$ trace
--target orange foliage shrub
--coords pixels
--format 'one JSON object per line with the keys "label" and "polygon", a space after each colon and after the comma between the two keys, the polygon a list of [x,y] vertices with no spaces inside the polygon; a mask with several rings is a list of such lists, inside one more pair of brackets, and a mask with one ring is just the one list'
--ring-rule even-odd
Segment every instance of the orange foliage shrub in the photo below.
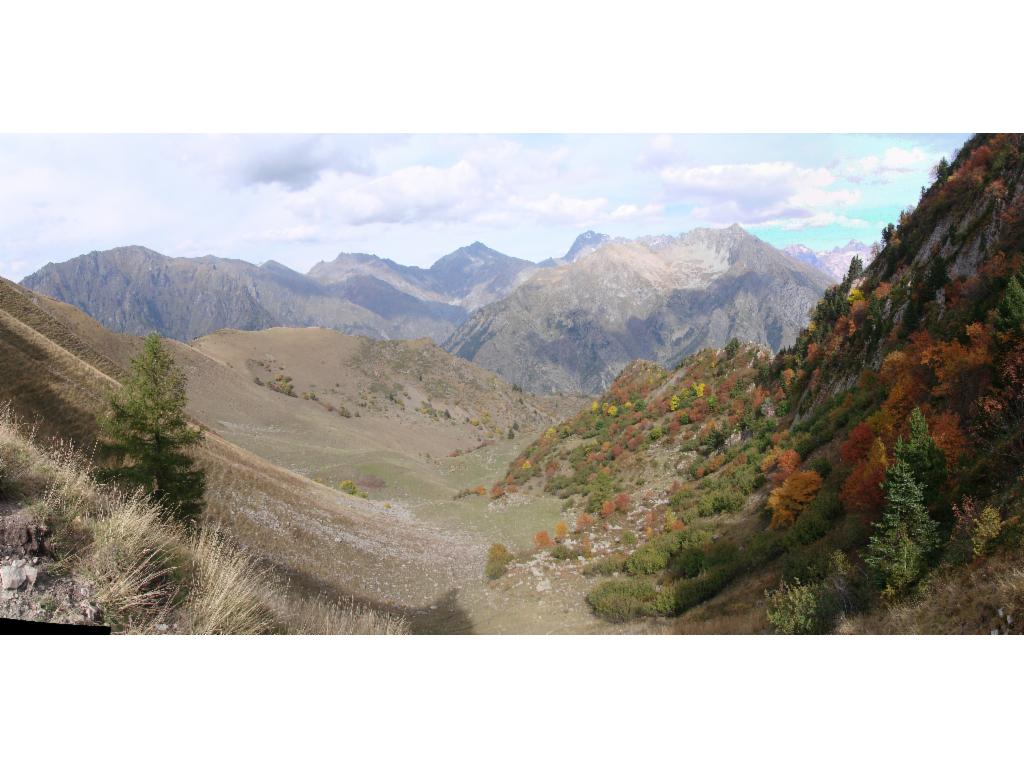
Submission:
{"label": "orange foliage shrub", "polygon": [[555,541],[560,541],[564,540],[568,533],[568,529],[567,524],[563,521],[558,521],[554,527],[554,535]]}
{"label": "orange foliage shrub", "polygon": [[772,491],[769,497],[768,505],[772,512],[771,528],[778,528],[792,524],[810,501],[816,496],[822,484],[822,478],[817,472],[809,470],[792,473],[782,485]]}
{"label": "orange foliage shrub", "polygon": [[987,387],[990,380],[990,369],[992,358],[990,351],[991,331],[981,323],[973,323],[964,330],[969,340],[967,346],[956,340],[936,344],[927,361],[933,366],[938,383],[931,392],[937,397],[945,397],[962,414],[966,415],[969,408]]}
{"label": "orange foliage shrub", "polygon": [[535,533],[534,544],[539,549],[552,547],[552,541],[550,536],[546,530]]}
{"label": "orange foliage shrub", "polygon": [[600,512],[602,518],[606,518],[610,516],[614,513],[615,509],[615,503],[610,499],[603,501]]}
{"label": "orange foliage shrub", "polygon": [[929,428],[932,439],[945,456],[948,470],[952,472],[959,459],[963,454],[966,444],[966,437],[960,427],[960,418],[955,412],[941,411],[935,413],[928,418]]}
{"label": "orange foliage shrub", "polygon": [[576,523],[576,531],[581,532],[593,524],[594,518],[586,512],[582,512],[577,518]]}
{"label": "orange foliage shrub", "polygon": [[775,464],[776,470],[771,474],[770,478],[773,485],[777,486],[782,484],[795,472],[801,461],[799,453],[793,449],[788,449],[779,454]]}
{"label": "orange foliage shrub", "polygon": [[614,509],[621,512],[625,513],[629,511],[631,504],[630,496],[626,493],[619,493],[614,499]]}

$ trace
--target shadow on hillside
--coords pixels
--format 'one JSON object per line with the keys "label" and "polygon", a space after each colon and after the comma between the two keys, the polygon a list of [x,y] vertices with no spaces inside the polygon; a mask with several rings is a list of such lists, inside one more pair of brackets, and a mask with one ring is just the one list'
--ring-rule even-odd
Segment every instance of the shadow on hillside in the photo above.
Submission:
{"label": "shadow on hillside", "polygon": [[441,597],[424,606],[416,607],[400,607],[377,601],[354,597],[329,583],[299,572],[264,557],[258,559],[283,577],[288,592],[307,598],[322,596],[331,601],[344,604],[350,601],[380,611],[403,617],[407,620],[412,634],[474,634],[474,627],[469,615],[458,603],[458,593],[456,589],[451,589]]}
{"label": "shadow on hillside", "polygon": [[452,588],[441,598],[425,607],[402,611],[409,622],[413,634],[474,634],[474,627],[469,615],[458,603],[458,591]]}

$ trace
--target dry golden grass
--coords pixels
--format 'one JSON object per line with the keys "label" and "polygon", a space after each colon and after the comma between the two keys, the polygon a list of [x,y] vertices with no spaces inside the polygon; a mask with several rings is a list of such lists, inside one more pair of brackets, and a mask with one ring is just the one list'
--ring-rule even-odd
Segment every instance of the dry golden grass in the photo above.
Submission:
{"label": "dry golden grass", "polygon": [[332,602],[326,597],[282,599],[283,593],[275,592],[270,601],[278,615],[283,617],[289,633],[307,635],[397,635],[410,633],[408,621],[402,616],[370,608],[351,600],[346,602]]}
{"label": "dry golden grass", "polygon": [[212,526],[189,535],[178,526],[161,518],[159,507],[143,495],[100,484],[93,480],[87,460],[64,445],[49,451],[41,450],[9,404],[0,406],[0,475],[5,493],[20,499],[24,507],[52,530],[54,548],[62,566],[90,582],[106,618],[117,631],[131,633],[167,631],[202,634],[257,634],[270,632],[395,634],[408,631],[403,621],[367,608],[335,606],[323,601],[290,601],[273,583],[269,572]]}
{"label": "dry golden grass", "polygon": [[1024,620],[1024,553],[1005,552],[978,560],[966,567],[943,567],[933,574],[916,599],[895,605],[882,607],[872,612],[844,619],[836,629],[838,634],[989,634],[995,631],[1015,634]]}
{"label": "dry golden grass", "polygon": [[183,609],[187,632],[193,634],[261,634],[270,631],[274,625],[274,619],[263,599],[263,586],[270,574],[225,538],[219,529],[204,527],[190,539],[192,575]]}

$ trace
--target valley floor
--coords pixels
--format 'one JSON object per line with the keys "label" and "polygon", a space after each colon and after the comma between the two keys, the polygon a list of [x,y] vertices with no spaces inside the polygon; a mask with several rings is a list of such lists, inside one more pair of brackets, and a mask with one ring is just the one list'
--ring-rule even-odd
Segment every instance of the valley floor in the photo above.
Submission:
{"label": "valley floor", "polygon": [[374,536],[359,537],[354,526],[336,526],[296,510],[294,523],[304,520],[305,535],[321,540],[304,544],[305,549],[323,554],[334,551],[341,560],[326,568],[311,561],[303,570],[314,574],[305,586],[306,591],[335,590],[395,608],[406,614],[414,631],[436,633],[514,633],[531,634],[607,632],[614,627],[594,617],[585,603],[586,579],[559,578],[555,588],[545,574],[555,563],[541,553],[518,567],[518,576],[490,584],[482,575],[489,545],[500,541],[514,551],[530,551],[533,531],[552,527],[560,517],[558,500],[549,496],[514,494],[496,500],[474,494],[455,499],[461,489],[490,485],[502,475],[509,462],[536,434],[498,441],[456,457],[415,456],[369,444],[335,441],[321,420],[317,430],[303,430],[293,425],[218,421],[215,426],[221,436],[252,453],[322,484],[327,495],[345,479],[357,476],[368,490],[369,499],[350,498],[350,503],[380,526]]}

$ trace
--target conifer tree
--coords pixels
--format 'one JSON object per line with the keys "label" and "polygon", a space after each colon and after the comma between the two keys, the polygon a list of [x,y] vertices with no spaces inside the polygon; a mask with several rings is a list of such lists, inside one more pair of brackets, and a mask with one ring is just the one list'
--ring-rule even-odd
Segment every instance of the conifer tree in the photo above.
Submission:
{"label": "conifer tree", "polygon": [[202,498],[205,488],[205,475],[196,468],[186,449],[201,441],[201,432],[189,426],[184,410],[186,404],[185,375],[156,333],[147,336],[142,352],[131,361],[131,375],[122,388],[110,396],[109,413],[99,419],[104,440],[100,446],[101,455],[112,459],[115,465],[100,472],[102,478],[142,487],[163,507],[167,514],[185,522],[195,521],[202,510]]}
{"label": "conifer tree", "polygon": [[863,262],[859,255],[855,255],[851,261],[846,275],[845,282],[851,284],[863,274]]}
{"label": "conifer tree", "polygon": [[919,408],[914,407],[909,420],[910,435],[908,441],[898,440],[894,450],[895,460],[904,462],[909,466],[921,488],[926,504],[931,503],[946,478],[946,464],[945,457],[932,438],[926,421]]}
{"label": "conifer tree", "polygon": [[929,558],[939,545],[938,524],[928,514],[925,508],[921,489],[910,466],[904,461],[898,460],[888,469],[885,486],[886,506],[881,521],[874,524],[876,533],[870,538],[865,560],[886,592],[890,594],[900,594],[917,581],[923,573]]}
{"label": "conifer tree", "polygon": [[1013,275],[1008,284],[1002,299],[998,305],[995,323],[998,330],[1004,333],[1010,333],[1021,330],[1024,326],[1024,289],[1017,275]]}

